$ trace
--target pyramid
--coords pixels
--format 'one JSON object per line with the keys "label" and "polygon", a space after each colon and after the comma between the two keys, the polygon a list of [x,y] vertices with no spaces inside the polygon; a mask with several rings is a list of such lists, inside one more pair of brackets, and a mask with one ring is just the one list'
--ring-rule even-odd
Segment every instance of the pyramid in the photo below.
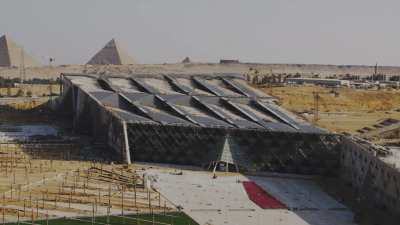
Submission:
{"label": "pyramid", "polygon": [[92,65],[122,65],[135,64],[135,60],[126,53],[123,51],[115,40],[116,39],[113,39],[107,43],[100,51],[91,58],[87,64]]}
{"label": "pyramid", "polygon": [[29,55],[24,52],[23,48],[20,47],[8,37],[4,35],[0,37],[0,66],[9,67],[20,67],[23,59],[25,67],[33,67],[40,66],[40,63],[33,58]]}
{"label": "pyramid", "polygon": [[191,61],[189,57],[188,57],[184,58],[185,59],[181,62],[185,64],[186,63],[191,63]]}

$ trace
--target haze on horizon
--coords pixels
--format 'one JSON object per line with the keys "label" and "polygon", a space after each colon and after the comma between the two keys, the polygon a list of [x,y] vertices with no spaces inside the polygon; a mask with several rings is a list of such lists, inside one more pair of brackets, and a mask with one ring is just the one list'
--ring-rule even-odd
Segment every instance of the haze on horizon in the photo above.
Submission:
{"label": "haze on horizon", "polygon": [[313,0],[294,1],[288,0],[253,0],[249,1],[237,0],[119,0],[115,1],[99,0],[85,1],[73,0],[65,1],[43,0],[39,1],[29,0],[3,0],[0,10],[0,34],[7,34],[30,53],[43,62],[50,56],[56,58],[57,64],[84,64],[112,38],[117,39],[126,50],[140,63],[173,63],[181,61],[186,56],[197,62],[216,62],[221,58],[233,58],[245,62],[281,63],[334,64],[348,64],[371,65],[377,62],[381,65],[400,65],[400,51],[399,47],[400,33],[398,27],[400,2],[392,0],[375,1],[369,0],[335,1]]}

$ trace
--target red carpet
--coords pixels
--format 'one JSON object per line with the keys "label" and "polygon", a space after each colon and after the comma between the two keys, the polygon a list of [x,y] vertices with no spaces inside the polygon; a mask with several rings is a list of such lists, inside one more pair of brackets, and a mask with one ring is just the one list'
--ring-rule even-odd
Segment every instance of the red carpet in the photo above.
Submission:
{"label": "red carpet", "polygon": [[256,204],[263,209],[287,209],[287,206],[268,193],[255,183],[251,181],[244,181],[243,184],[244,187],[250,200],[254,202]]}

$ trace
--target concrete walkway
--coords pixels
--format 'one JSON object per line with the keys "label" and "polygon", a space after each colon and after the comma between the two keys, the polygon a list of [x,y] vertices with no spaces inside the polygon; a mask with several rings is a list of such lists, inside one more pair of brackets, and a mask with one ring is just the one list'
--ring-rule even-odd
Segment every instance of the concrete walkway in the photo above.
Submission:
{"label": "concrete walkway", "polygon": [[[211,173],[190,171],[183,171],[183,175],[174,175],[165,171],[157,170],[149,170],[146,172],[156,177],[156,181],[151,184],[172,202],[183,207],[183,211],[190,216],[201,225],[235,225],[239,224],[244,225],[317,225],[353,225],[353,216],[352,212],[322,191],[312,180],[295,179],[274,177],[276,178],[262,177],[246,177],[241,175],[235,176],[220,176],[216,179],[212,179]],[[285,204],[289,206],[290,210],[282,209],[261,209],[249,199],[242,185],[238,180],[242,181],[246,180],[250,180],[254,181],[275,197]]]}

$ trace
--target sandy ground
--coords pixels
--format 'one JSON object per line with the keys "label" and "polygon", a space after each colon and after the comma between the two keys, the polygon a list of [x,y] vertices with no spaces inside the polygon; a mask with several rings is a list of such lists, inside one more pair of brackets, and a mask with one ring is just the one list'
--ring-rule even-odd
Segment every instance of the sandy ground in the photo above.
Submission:
{"label": "sandy ground", "polygon": [[335,132],[341,132],[356,133],[357,130],[367,126],[371,126],[388,118],[400,119],[400,90],[363,90],[348,88],[339,88],[334,90],[339,94],[336,96],[334,95],[331,88],[327,88],[312,86],[286,86],[284,87],[260,88],[265,92],[277,98],[283,107],[300,115],[313,123],[315,103],[313,92],[319,92],[319,119],[316,124]]}

